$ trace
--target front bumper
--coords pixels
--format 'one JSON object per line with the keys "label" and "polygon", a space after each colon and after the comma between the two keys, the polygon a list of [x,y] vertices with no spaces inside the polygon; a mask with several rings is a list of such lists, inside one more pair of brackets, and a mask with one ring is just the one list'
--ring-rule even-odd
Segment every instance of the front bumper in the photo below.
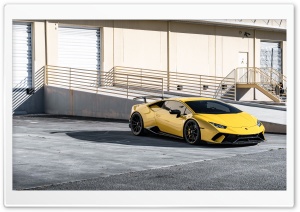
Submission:
{"label": "front bumper", "polygon": [[213,141],[215,141],[221,138],[223,138],[221,143],[224,144],[256,144],[264,141],[265,139],[265,138],[262,131],[261,133],[255,134],[245,135],[227,134],[223,133],[219,133],[212,138]]}

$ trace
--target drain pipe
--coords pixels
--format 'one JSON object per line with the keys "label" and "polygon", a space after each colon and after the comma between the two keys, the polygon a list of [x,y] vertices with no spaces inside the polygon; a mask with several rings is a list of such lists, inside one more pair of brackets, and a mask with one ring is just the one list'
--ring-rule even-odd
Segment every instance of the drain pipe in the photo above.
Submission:
{"label": "drain pipe", "polygon": [[[253,57],[254,74],[254,81],[256,84],[256,51],[255,53],[256,49],[256,30],[254,29],[253,45],[253,55],[254,59]],[[253,100],[256,100],[256,90],[257,89],[253,88]]]}
{"label": "drain pipe", "polygon": [[45,64],[44,68],[45,66],[44,71],[44,84],[47,85],[47,73],[48,57],[48,52],[47,48],[48,50],[47,39],[47,22],[45,19],[44,23],[45,39]]}
{"label": "drain pipe", "polygon": [[170,21],[167,21],[167,91],[169,91],[170,81],[170,51],[169,53],[170,46],[169,41],[170,43]]}

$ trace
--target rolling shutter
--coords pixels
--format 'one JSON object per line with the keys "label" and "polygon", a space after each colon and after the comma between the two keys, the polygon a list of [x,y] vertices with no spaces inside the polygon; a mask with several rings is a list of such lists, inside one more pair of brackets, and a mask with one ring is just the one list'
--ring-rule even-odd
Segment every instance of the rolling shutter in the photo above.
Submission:
{"label": "rolling shutter", "polygon": [[100,29],[75,28],[59,26],[58,30],[58,66],[78,68],[92,70],[100,70]]}
{"label": "rolling shutter", "polygon": [[12,53],[12,60],[13,82],[13,88],[32,88],[32,56],[31,33],[31,23],[15,23],[14,21],[12,28],[12,48],[13,46]]}

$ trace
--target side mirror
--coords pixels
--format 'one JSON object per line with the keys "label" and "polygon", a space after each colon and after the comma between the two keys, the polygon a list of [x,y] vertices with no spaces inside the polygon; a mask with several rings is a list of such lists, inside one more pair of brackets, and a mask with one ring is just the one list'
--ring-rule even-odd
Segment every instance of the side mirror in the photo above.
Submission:
{"label": "side mirror", "polygon": [[169,113],[172,114],[176,114],[177,116],[176,115],[177,118],[180,117],[181,113],[181,111],[176,109],[174,110],[170,110]]}

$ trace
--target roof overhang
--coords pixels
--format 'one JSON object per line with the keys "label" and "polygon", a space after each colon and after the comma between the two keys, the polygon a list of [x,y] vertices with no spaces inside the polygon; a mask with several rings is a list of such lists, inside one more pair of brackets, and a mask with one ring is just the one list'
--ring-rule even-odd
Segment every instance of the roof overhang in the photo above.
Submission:
{"label": "roof overhang", "polygon": [[187,22],[197,24],[215,25],[219,26],[234,27],[252,29],[257,29],[269,31],[273,31],[286,32],[286,28],[284,27],[266,25],[256,24],[255,22],[253,23],[238,22],[234,20],[211,20],[206,19],[202,20],[178,20],[178,22]]}

